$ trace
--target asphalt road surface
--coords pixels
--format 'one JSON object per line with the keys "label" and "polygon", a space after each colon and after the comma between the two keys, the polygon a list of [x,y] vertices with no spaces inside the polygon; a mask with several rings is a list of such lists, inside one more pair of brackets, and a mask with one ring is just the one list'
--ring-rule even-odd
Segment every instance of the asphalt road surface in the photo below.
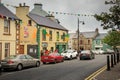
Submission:
{"label": "asphalt road surface", "polygon": [[106,64],[106,55],[96,55],[96,58],[92,60],[78,60],[80,59],[67,60],[61,63],[53,64],[47,64],[45,65],[41,64],[41,66],[37,68],[31,68],[25,69],[21,71],[11,71],[3,72],[2,76],[1,74],[0,76],[0,80],[83,80],[91,74]]}

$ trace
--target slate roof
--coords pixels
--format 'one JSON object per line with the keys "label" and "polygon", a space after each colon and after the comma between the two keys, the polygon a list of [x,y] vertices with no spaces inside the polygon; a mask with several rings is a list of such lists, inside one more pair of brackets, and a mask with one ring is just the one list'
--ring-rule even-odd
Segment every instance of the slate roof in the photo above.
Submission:
{"label": "slate roof", "polygon": [[108,34],[105,33],[101,33],[94,39],[102,39]]}
{"label": "slate roof", "polygon": [[[96,32],[95,31],[91,31],[89,32],[80,32],[79,35],[81,34],[86,38],[93,38],[96,34]],[[73,36],[73,38],[77,38],[78,36],[76,32],[76,35]]]}
{"label": "slate roof", "polygon": [[11,18],[18,19],[20,19],[8,9],[1,3],[0,4],[0,15]]}
{"label": "slate roof", "polygon": [[79,33],[84,35],[84,37],[89,38],[93,38],[96,34],[96,32],[94,31],[90,31],[92,32],[83,32]]}
{"label": "slate roof", "polygon": [[69,33],[70,37],[70,39],[74,37],[76,34],[77,33]]}
{"label": "slate roof", "polygon": [[41,16],[36,14],[30,13],[28,15],[29,19],[30,18],[38,24],[42,26],[50,27],[51,28],[63,30],[68,31],[68,30],[56,22],[46,17]]}

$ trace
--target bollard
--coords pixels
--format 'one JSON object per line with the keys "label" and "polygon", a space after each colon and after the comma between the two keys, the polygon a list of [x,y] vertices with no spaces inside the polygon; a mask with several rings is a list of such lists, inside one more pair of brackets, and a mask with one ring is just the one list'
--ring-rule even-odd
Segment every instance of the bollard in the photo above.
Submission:
{"label": "bollard", "polygon": [[107,71],[110,71],[110,62],[109,55],[107,55]]}
{"label": "bollard", "polygon": [[117,63],[119,63],[119,53],[117,53]]}
{"label": "bollard", "polygon": [[114,52],[114,65],[116,65],[116,56]]}
{"label": "bollard", "polygon": [[111,67],[113,68],[114,67],[113,60],[113,54],[111,54]]}

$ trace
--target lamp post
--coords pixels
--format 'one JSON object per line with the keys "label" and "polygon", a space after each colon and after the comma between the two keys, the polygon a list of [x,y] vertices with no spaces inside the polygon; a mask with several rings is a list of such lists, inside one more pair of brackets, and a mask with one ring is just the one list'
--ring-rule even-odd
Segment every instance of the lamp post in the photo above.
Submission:
{"label": "lamp post", "polygon": [[37,41],[38,45],[37,50],[37,58],[40,59],[40,25],[37,24],[36,26],[37,28]]}
{"label": "lamp post", "polygon": [[79,52],[79,24],[82,23],[84,25],[85,24],[84,21],[79,21],[79,17],[78,19],[78,54]]}

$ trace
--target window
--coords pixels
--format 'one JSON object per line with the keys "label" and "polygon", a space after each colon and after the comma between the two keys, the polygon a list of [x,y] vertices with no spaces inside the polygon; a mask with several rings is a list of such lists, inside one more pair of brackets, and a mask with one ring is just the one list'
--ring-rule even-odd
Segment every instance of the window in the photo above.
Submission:
{"label": "window", "polygon": [[32,21],[30,20],[28,20],[28,25],[31,26],[32,25]]}
{"label": "window", "polygon": [[10,53],[10,43],[5,43],[5,57],[9,57]]}
{"label": "window", "polygon": [[45,41],[46,41],[46,34],[42,33],[42,40]]}
{"label": "window", "polygon": [[4,19],[4,33],[9,34],[10,34],[10,20]]}
{"label": "window", "polygon": [[83,44],[83,42],[84,41],[80,40],[80,44]]}
{"label": "window", "polygon": [[49,39],[51,42],[52,40],[52,31],[49,31],[50,36]]}
{"label": "window", "polygon": [[88,44],[90,44],[90,40],[88,40]]}
{"label": "window", "polygon": [[64,32],[62,37],[63,41],[65,41],[65,34]]}
{"label": "window", "polygon": [[26,58],[23,54],[22,56],[21,54],[20,59],[26,59]]}
{"label": "window", "polygon": [[59,32],[57,32],[57,36],[55,37],[57,37],[57,41],[59,41]]}

